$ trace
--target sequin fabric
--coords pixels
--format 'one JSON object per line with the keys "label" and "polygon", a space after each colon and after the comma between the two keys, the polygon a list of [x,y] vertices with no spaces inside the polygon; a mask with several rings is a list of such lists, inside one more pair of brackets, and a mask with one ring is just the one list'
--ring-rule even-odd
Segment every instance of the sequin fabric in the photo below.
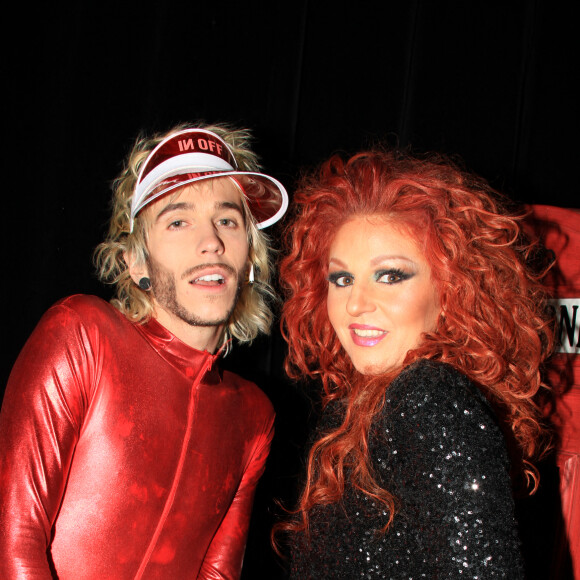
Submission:
{"label": "sequin fabric", "polygon": [[[420,361],[404,371],[388,388],[384,410],[370,428],[370,456],[379,482],[397,498],[397,511],[392,525],[384,536],[376,531],[386,524],[388,514],[366,496],[350,487],[340,504],[315,508],[311,514],[311,543],[301,534],[294,536],[291,543],[291,578],[297,580],[343,578],[383,579],[506,578],[512,580],[524,577],[508,469],[509,465],[504,439],[490,406],[476,387],[465,377],[450,366],[430,361]],[[338,405],[329,409],[321,421],[318,431],[323,432],[341,423]]]}

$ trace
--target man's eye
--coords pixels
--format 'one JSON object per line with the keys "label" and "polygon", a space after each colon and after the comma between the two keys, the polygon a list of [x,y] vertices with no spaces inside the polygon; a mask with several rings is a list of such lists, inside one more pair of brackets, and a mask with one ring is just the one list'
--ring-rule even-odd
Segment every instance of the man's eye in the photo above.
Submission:
{"label": "man's eye", "polygon": [[234,220],[230,218],[220,218],[222,219],[218,220],[218,225],[222,226],[223,227],[233,227],[237,226],[237,222]]}
{"label": "man's eye", "polygon": [[175,220],[171,222],[170,221],[169,228],[176,229],[182,227],[184,223],[183,220]]}

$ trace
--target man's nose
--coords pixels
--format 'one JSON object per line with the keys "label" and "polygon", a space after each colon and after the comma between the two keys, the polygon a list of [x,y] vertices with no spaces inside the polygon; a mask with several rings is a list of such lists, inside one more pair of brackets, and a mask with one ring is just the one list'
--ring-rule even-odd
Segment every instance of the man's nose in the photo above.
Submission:
{"label": "man's nose", "polygon": [[224,250],[224,245],[213,224],[205,227],[199,232],[200,236],[198,244],[198,249],[201,254],[206,254],[211,253],[222,254]]}

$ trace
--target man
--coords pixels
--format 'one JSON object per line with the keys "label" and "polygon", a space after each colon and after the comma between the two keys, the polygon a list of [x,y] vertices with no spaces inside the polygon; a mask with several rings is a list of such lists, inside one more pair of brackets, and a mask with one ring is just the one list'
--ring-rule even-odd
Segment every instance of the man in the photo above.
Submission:
{"label": "man", "polygon": [[11,374],[0,418],[0,579],[30,579],[239,578],[255,487],[264,467],[273,433],[273,407],[255,385],[218,368],[217,359],[233,338],[248,342],[271,323],[268,250],[261,229],[280,219],[288,204],[285,188],[274,179],[257,172],[256,156],[249,150],[247,132],[220,126],[200,128],[179,126],[164,135],[137,141],[114,188],[114,204],[108,239],[97,248],[96,259],[101,279],[116,285],[115,307],[95,297],[78,295],[61,300],[47,312],[25,346]]}

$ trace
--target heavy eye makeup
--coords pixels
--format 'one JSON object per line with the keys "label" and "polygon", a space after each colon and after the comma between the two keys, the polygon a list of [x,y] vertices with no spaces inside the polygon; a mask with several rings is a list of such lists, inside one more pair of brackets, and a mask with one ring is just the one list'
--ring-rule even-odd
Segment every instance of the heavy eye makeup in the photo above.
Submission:
{"label": "heavy eye makeup", "polygon": [[[412,272],[407,272],[398,268],[392,268],[390,269],[382,269],[375,272],[373,276],[374,280],[382,284],[391,285],[397,284],[413,277],[416,273]],[[337,271],[329,274],[327,280],[332,284],[338,287],[344,287],[352,285],[355,279],[354,275],[346,271]]]}
{"label": "heavy eye makeup", "polygon": [[336,271],[338,272],[333,272],[328,275],[328,281],[332,284],[338,287],[345,287],[351,285],[354,281],[354,276],[346,271]]}
{"label": "heavy eye makeup", "polygon": [[407,272],[401,269],[397,268],[392,268],[390,269],[384,269],[380,270],[375,273],[375,280],[378,282],[391,285],[396,284],[402,282],[411,278],[415,275],[413,272]]}

